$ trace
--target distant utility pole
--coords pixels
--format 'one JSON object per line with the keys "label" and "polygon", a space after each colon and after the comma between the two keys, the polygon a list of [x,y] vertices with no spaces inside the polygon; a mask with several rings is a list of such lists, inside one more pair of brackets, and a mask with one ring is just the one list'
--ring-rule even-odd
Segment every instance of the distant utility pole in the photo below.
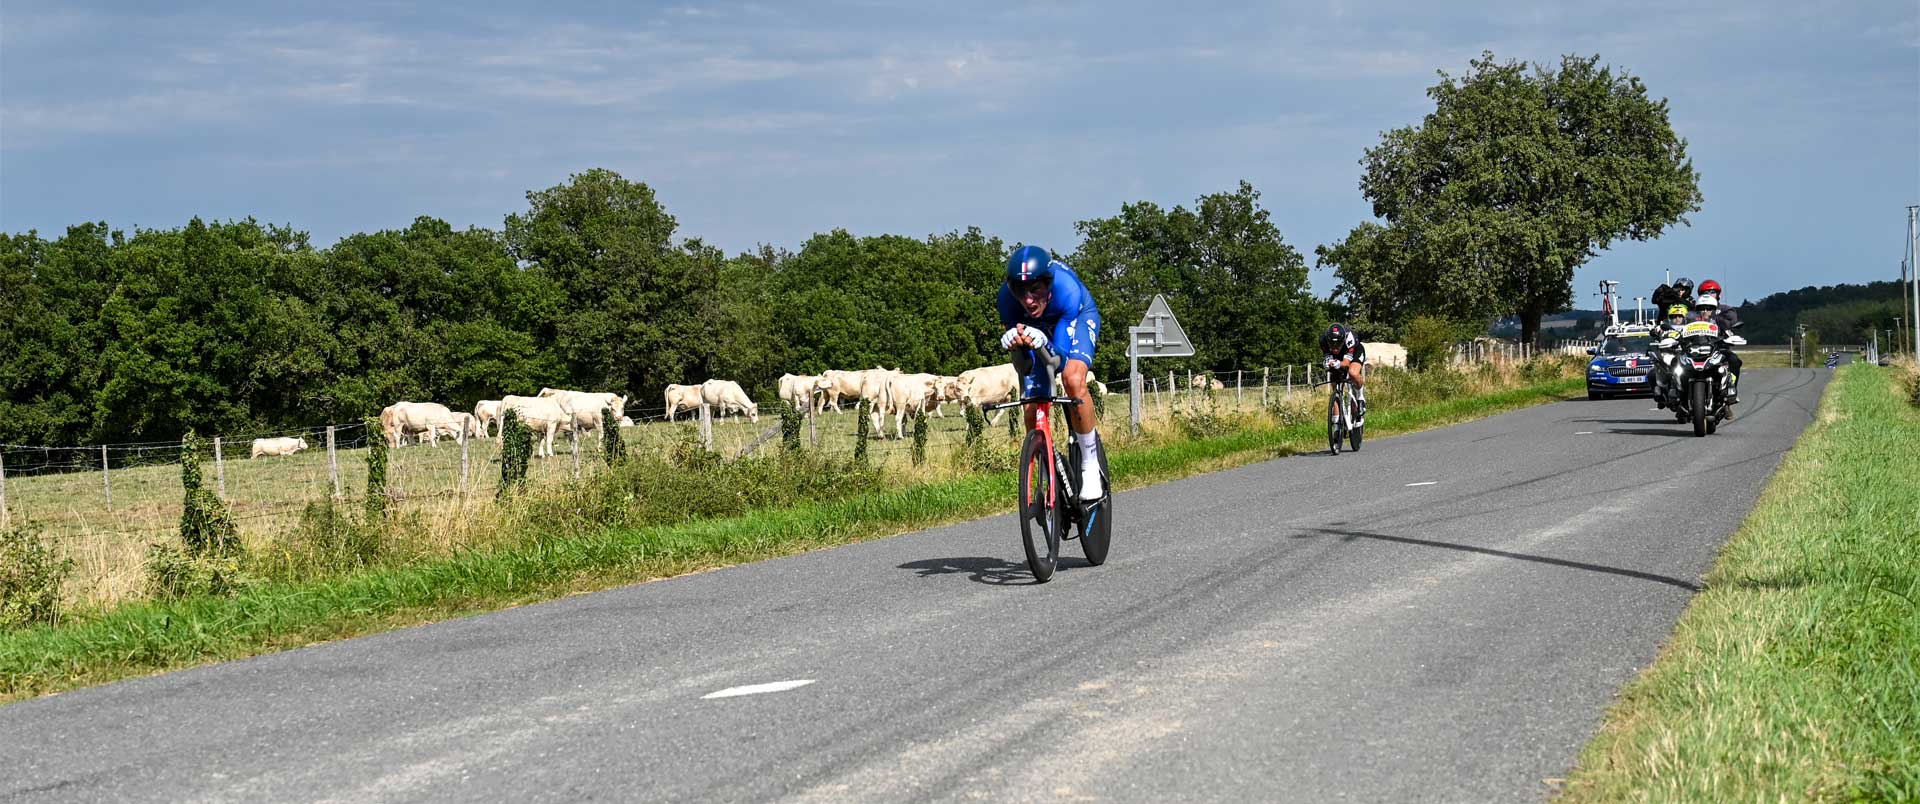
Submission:
{"label": "distant utility pole", "polygon": [[1920,205],[1909,205],[1907,208],[1909,220],[1908,246],[1906,263],[1908,270],[1904,272],[1910,276],[1911,280],[1913,308],[1914,312],[1908,316],[1912,332],[1911,344],[1920,350]]}

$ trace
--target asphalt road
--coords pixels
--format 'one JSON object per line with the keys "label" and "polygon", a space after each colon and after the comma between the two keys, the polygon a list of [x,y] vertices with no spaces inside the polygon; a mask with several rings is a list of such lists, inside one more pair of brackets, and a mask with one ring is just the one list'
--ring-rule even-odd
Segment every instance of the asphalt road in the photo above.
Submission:
{"label": "asphalt road", "polygon": [[[1738,420],[1703,440],[1638,399],[1546,405],[1435,432],[1370,441],[1359,454],[1293,457],[1120,494],[1112,560],[1096,569],[1074,559],[1048,585],[1031,584],[1008,516],[0,707],[0,800],[101,801],[1053,800],[1477,801],[1541,799],[1567,770],[1619,687],[1650,661],[1705,571],[1815,407],[1825,370],[1751,370]],[[792,689],[715,698],[725,688],[803,680]]]}

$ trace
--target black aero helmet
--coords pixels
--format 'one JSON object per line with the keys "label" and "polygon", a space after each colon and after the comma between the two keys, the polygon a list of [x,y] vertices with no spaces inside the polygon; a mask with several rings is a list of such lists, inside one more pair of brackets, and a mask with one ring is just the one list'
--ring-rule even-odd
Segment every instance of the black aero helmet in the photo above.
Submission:
{"label": "black aero helmet", "polygon": [[1691,298],[1694,292],[1694,283],[1688,277],[1680,277],[1673,282],[1671,287],[1685,296]]}
{"label": "black aero helmet", "polygon": [[1340,349],[1344,348],[1351,335],[1350,331],[1343,325],[1338,323],[1332,323],[1323,334],[1320,339],[1320,347],[1324,353],[1331,354]]}

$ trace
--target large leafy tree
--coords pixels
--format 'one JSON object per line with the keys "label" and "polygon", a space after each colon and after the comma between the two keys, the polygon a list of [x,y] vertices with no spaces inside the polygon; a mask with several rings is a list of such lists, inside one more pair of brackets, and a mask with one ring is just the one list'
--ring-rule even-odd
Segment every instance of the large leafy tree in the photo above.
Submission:
{"label": "large leafy tree", "polygon": [[1672,129],[1665,99],[1653,100],[1639,78],[1600,64],[1597,57],[1564,56],[1557,68],[1498,61],[1487,52],[1460,78],[1445,74],[1428,92],[1436,107],[1420,124],[1385,132],[1379,145],[1366,151],[1360,189],[1384,224],[1362,223],[1344,242],[1320,249],[1320,263],[1333,267],[1357,319],[1389,334],[1419,313],[1460,319],[1510,314],[1520,317],[1523,340],[1535,338],[1542,315],[1570,305],[1573,270],[1619,239],[1654,239],[1698,209],[1702,198],[1685,142]]}
{"label": "large leafy tree", "polygon": [[1109,378],[1126,375],[1126,328],[1139,320],[1155,294],[1165,294],[1195,345],[1196,356],[1184,366],[1204,370],[1250,369],[1306,360],[1326,312],[1310,295],[1303,256],[1285,241],[1251,185],[1242,181],[1235,190],[1202,196],[1191,210],[1180,205],[1166,210],[1150,202],[1126,203],[1117,216],[1079,222],[1077,227],[1084,240],[1070,262],[1094,291],[1107,331],[1097,358],[1096,372]]}

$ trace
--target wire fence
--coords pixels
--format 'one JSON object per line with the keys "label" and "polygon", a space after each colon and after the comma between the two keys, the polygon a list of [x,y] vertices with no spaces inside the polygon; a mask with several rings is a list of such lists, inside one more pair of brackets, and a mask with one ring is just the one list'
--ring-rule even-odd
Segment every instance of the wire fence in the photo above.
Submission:
{"label": "wire fence", "polygon": [[[175,442],[139,442],[68,447],[0,444],[0,529],[20,524],[34,525],[87,566],[136,565],[145,546],[178,530],[184,499],[181,477],[182,444]],[[226,501],[244,537],[259,540],[298,524],[311,504],[362,499],[367,493],[367,446],[383,434],[353,422],[318,427],[224,434],[206,439],[202,482]],[[432,445],[407,443],[389,452],[387,491],[395,510],[462,514],[468,506],[493,500],[501,481],[499,438],[478,436],[459,440],[442,438]],[[1264,409],[1304,393],[1327,375],[1322,365],[1312,363],[1219,372],[1168,372],[1141,376],[1140,417],[1143,422],[1165,421],[1183,410],[1248,411]],[[779,446],[781,422],[778,414],[751,418],[698,409],[670,414],[664,406],[626,410],[631,425],[618,428],[626,450],[664,455],[680,449],[707,449],[730,459]],[[927,416],[924,446],[916,449],[914,416],[869,416],[864,450],[869,461],[883,467],[906,468],[922,462],[938,466],[954,459],[967,442],[967,416],[962,404],[948,400]],[[606,471],[601,433],[562,432],[554,439],[552,456],[531,461],[528,480],[534,486],[561,484]],[[799,434],[805,447],[824,455],[849,458],[861,449],[859,418],[851,405],[818,413],[809,405]],[[1094,389],[1107,433],[1126,426],[1132,391],[1130,380],[1118,379]],[[1521,362],[1534,354],[1519,347],[1469,344],[1456,348],[1450,359],[1457,363]],[[988,420],[982,437],[1016,443],[1018,412],[1003,411]],[[251,445],[256,438],[302,438],[307,447],[286,455],[254,454]],[[1575,341],[1551,352],[1579,353],[1586,345]],[[95,590],[92,597],[118,597],[116,590]]]}

